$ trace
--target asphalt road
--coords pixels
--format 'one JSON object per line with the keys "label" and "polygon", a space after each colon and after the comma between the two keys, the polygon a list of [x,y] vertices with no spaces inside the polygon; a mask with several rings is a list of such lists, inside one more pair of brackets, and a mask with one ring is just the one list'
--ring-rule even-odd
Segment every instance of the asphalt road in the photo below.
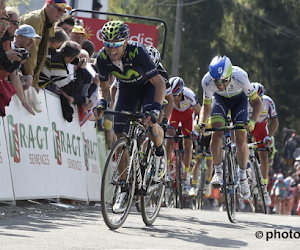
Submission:
{"label": "asphalt road", "polygon": [[159,216],[153,226],[145,227],[141,215],[133,208],[123,227],[117,230],[111,230],[105,225],[100,210],[78,211],[69,211],[49,213],[33,213],[0,220],[0,249],[218,249],[284,249],[299,249],[300,243],[300,217],[294,216],[267,215],[242,212],[237,213],[237,223],[229,223],[226,212],[203,210],[202,211],[186,209],[162,208]]}

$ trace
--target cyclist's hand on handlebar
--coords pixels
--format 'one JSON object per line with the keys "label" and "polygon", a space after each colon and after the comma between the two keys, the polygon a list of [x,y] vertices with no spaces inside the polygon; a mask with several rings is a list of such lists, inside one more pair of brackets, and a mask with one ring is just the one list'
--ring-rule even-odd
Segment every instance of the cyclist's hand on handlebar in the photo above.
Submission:
{"label": "cyclist's hand on handlebar", "polygon": [[270,147],[270,146],[272,143],[271,138],[268,136],[267,136],[263,139],[263,143],[268,147]]}
{"label": "cyclist's hand on handlebar", "polygon": [[252,119],[248,120],[250,121],[245,121],[244,123],[244,127],[245,129],[249,128],[249,131],[252,132],[254,130],[255,126],[255,121]]}
{"label": "cyclist's hand on handlebar", "polygon": [[167,132],[167,128],[168,120],[167,118],[163,118],[161,123],[159,125],[161,126],[165,133]]}
{"label": "cyclist's hand on handlebar", "polygon": [[96,119],[99,120],[101,119],[104,112],[105,109],[106,111],[107,107],[107,101],[103,99],[100,99],[96,106],[93,108],[93,112]]}
{"label": "cyclist's hand on handlebar", "polygon": [[162,108],[161,104],[157,102],[154,102],[149,110],[145,112],[146,120],[145,118],[144,124],[145,126],[148,122],[150,126],[152,126],[157,123],[161,108]]}
{"label": "cyclist's hand on handlebar", "polygon": [[204,134],[206,128],[206,124],[202,122],[201,122],[195,126],[195,129],[198,134]]}
{"label": "cyclist's hand on handlebar", "polygon": [[146,111],[145,114],[146,120],[145,118],[144,124],[147,124],[149,121],[149,125],[152,126],[154,124],[156,124],[159,116],[160,111],[158,110],[152,110],[150,111]]}

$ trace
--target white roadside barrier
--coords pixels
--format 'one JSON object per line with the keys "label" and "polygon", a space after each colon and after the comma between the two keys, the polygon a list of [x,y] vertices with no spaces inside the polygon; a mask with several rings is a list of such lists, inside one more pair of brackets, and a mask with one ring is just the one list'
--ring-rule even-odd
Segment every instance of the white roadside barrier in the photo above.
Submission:
{"label": "white roadside barrier", "polygon": [[[11,103],[6,109],[6,116],[1,120],[0,127],[0,133],[1,137],[0,141],[1,159],[0,166],[3,166],[0,171],[0,200],[9,201],[13,199],[18,200],[32,199],[63,198],[85,201],[100,201],[100,195],[101,174],[100,161],[102,165],[107,153],[103,132],[97,135],[93,122],[88,121],[80,128],[77,107],[73,106],[74,111],[73,120],[70,124],[63,118],[61,104],[59,98],[48,91],[40,90],[38,96],[43,111],[34,116],[30,114],[24,109],[16,96],[13,96]],[[104,144],[99,146],[98,137],[103,138],[99,141]]]}

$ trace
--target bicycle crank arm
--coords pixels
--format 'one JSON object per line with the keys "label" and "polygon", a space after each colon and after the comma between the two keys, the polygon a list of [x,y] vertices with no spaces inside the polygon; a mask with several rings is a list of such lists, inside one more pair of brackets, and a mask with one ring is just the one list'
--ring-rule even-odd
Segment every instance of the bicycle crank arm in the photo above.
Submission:
{"label": "bicycle crank arm", "polygon": [[163,185],[165,184],[162,182],[157,184],[156,184],[150,187],[149,188],[147,192],[147,194],[149,194],[158,189]]}

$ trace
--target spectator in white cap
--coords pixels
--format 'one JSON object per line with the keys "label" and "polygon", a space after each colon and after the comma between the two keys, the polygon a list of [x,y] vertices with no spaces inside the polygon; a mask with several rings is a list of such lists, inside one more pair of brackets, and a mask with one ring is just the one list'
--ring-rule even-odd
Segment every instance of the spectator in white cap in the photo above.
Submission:
{"label": "spectator in white cap", "polygon": [[[12,44],[13,48],[25,48],[28,52],[36,40],[36,39],[41,40],[42,38],[41,36],[37,35],[33,27],[29,25],[25,24],[19,26],[19,27],[20,28],[15,31],[15,38],[13,43]],[[42,111],[37,98],[31,86],[33,81],[33,79],[31,75],[23,75],[20,71],[19,73],[19,77],[23,85],[24,90],[24,94],[28,102],[31,106],[36,112],[40,112]]]}
{"label": "spectator in white cap", "polygon": [[42,39],[42,37],[36,34],[35,30],[32,26],[25,24],[22,25],[18,27],[20,28],[16,30],[15,33],[15,41],[14,43],[16,48],[24,48],[28,50],[29,50],[34,43],[35,41],[35,39]]}

